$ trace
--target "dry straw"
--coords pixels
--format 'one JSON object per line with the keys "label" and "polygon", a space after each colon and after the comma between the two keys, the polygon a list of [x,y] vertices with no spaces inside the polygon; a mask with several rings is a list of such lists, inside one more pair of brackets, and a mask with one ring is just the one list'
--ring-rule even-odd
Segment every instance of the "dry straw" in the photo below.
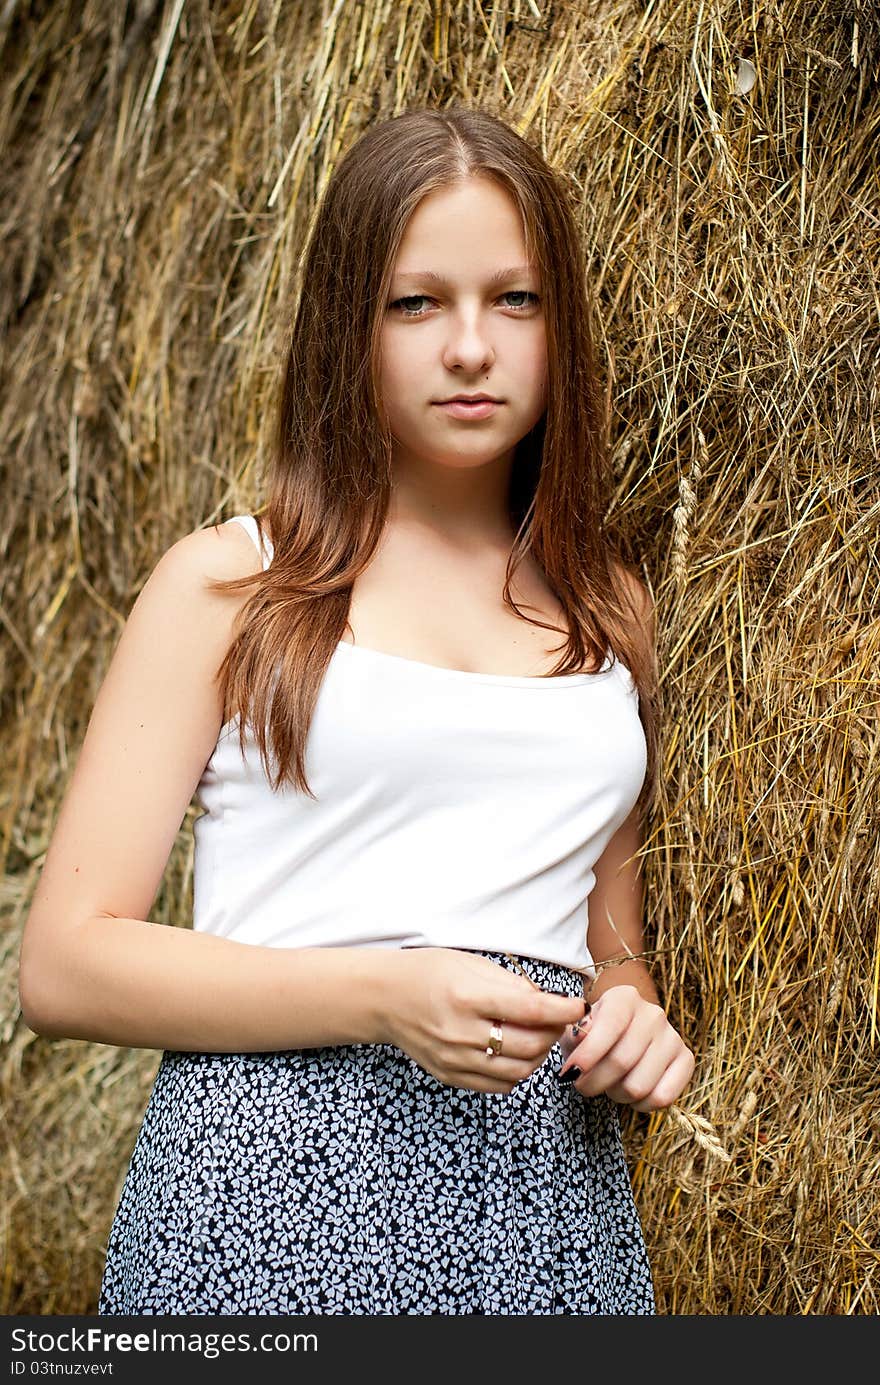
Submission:
{"label": "dry straw", "polygon": [[[878,668],[880,637],[878,410],[878,10],[869,0],[802,3],[434,0],[80,3],[5,4],[0,15],[0,172],[5,240],[2,278],[2,721],[2,1191],[4,1254],[0,1312],[38,1314],[93,1312],[109,1221],[159,1055],[34,1037],[17,1013],[19,934],[96,692],[133,599],[160,554],[184,532],[259,504],[274,381],[302,247],[318,195],[341,152],[374,119],[410,105],[466,100],[504,115],[541,147],[571,186],[599,305],[616,489],[610,514],[656,598],[663,725],[661,788],[644,845],[646,911],[655,975],[699,1062],[679,1112],[622,1115],[637,1197],[653,1256],[660,1312],[692,1314],[869,1314],[880,1308],[878,1100]],[[181,826],[151,918],[186,927],[191,909],[193,807]]]}

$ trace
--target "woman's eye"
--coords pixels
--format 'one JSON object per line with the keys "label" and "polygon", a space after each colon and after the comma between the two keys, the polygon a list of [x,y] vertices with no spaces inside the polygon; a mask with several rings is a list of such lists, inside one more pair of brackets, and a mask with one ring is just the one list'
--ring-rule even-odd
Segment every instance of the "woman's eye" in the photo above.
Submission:
{"label": "woman's eye", "polygon": [[424,315],[417,307],[413,307],[412,305],[424,304],[430,301],[425,295],[411,295],[394,300],[389,306],[393,309],[398,309],[406,316],[414,317]]}
{"label": "woman's eye", "polygon": [[508,306],[519,309],[529,307],[538,302],[538,296],[533,293],[525,291],[511,291],[502,296],[507,299],[517,299],[526,301],[511,303]]}

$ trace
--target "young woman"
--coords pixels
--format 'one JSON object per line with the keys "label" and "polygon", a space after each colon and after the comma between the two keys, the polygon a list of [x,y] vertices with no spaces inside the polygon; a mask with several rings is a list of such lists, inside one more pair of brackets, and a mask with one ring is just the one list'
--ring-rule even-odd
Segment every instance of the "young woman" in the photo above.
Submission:
{"label": "young woman", "polygon": [[[646,1314],[654,1311],[651,1276],[620,1139],[617,1102],[648,1111],[672,1104],[690,1079],[694,1057],[666,1018],[643,960],[600,966],[644,951],[637,855],[654,773],[654,667],[650,599],[602,528],[609,483],[580,249],[563,186],[534,149],[497,118],[464,109],[413,111],[370,128],[334,171],[312,230],[282,384],[266,512],[188,534],[163,554],[136,601],[99,694],[26,925],[19,974],[23,1016],[37,1033],[164,1050],[108,1239],[100,1314]],[[205,813],[195,822],[194,928],[159,926],[147,919],[183,815],[195,792]]]}

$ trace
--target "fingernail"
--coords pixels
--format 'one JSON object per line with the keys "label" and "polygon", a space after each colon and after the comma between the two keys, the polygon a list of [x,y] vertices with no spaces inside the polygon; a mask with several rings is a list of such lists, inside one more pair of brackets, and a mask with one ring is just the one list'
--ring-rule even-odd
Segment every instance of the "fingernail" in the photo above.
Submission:
{"label": "fingernail", "polygon": [[584,1028],[591,1012],[591,1005],[585,1001],[585,1013],[583,1018],[575,1023],[571,1028],[571,1034],[573,1038],[577,1038]]}
{"label": "fingernail", "polygon": [[573,1065],[563,1072],[557,1073],[557,1080],[562,1084],[573,1082],[582,1075],[579,1067]]}

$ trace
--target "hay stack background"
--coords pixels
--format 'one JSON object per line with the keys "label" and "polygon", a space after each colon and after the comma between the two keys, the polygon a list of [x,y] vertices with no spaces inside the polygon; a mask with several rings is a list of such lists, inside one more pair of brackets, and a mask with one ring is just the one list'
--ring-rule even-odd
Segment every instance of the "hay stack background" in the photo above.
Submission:
{"label": "hay stack background", "polygon": [[[661,985],[700,1062],[682,1105],[698,1125],[631,1115],[625,1128],[663,1312],[681,1314],[875,1314],[878,1310],[878,704],[880,483],[877,460],[878,268],[878,17],[869,0],[572,4],[539,0],[210,3],[206,0],[11,3],[2,8],[2,456],[2,900],[3,1314],[94,1312],[106,1234],[159,1054],[35,1038],[17,1013],[17,953],[22,924],[95,695],[136,594],[163,550],[189,529],[259,505],[274,383],[308,220],[329,171],[360,129],[406,105],[468,100],[505,115],[571,179],[601,310],[618,483],[614,511],[657,598],[663,702],[663,789],[646,847],[648,917]],[[191,808],[183,824],[151,917],[186,927],[191,913]],[[705,1120],[729,1158],[712,1152]]]}

